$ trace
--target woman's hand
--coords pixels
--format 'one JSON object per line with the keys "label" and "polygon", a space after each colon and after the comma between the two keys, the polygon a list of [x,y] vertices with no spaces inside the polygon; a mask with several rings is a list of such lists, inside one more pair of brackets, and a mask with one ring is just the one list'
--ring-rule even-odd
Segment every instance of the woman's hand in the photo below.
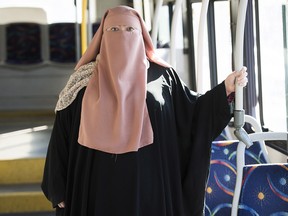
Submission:
{"label": "woman's hand", "polygon": [[244,87],[246,86],[248,81],[247,76],[248,75],[246,71],[247,69],[248,68],[244,67],[239,71],[235,71],[228,75],[226,79],[225,80],[225,84],[226,92],[227,96],[231,94],[233,92],[235,92],[235,84],[237,84]]}
{"label": "woman's hand", "polygon": [[58,207],[61,208],[65,208],[65,204],[63,200],[62,202],[58,204]]}

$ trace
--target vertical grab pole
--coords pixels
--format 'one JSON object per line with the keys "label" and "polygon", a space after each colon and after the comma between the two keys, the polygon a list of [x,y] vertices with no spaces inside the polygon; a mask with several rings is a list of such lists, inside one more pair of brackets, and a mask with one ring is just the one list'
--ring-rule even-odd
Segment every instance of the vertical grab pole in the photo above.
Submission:
{"label": "vertical grab pole", "polygon": [[91,0],[89,1],[90,0],[86,0],[88,1],[87,3],[87,26],[86,24],[87,28],[87,44],[89,44],[93,36],[92,29],[91,14],[91,7],[92,9],[91,4],[92,6],[91,1]]}
{"label": "vertical grab pole", "polygon": [[[236,36],[235,45],[234,62],[235,66],[235,70],[240,70],[243,66],[243,50],[244,38],[245,22],[248,0],[240,0],[237,17]],[[235,98],[234,119],[234,125],[235,129],[234,133],[238,140],[243,142],[247,147],[251,147],[252,143],[248,136],[247,132],[243,129],[244,123],[244,113],[245,115],[243,108],[243,87],[237,84],[236,83],[235,90]]]}
{"label": "vertical grab pole", "polygon": [[80,58],[81,54],[80,39],[81,41],[80,35],[80,31],[78,21],[78,5],[77,0],[74,0],[75,10],[75,32],[76,48],[76,63]]}
{"label": "vertical grab pole", "polygon": [[203,56],[204,50],[205,32],[205,28],[207,28],[207,14],[209,2],[209,0],[202,0],[202,4],[201,8],[199,24],[198,31],[197,51],[197,65],[196,69],[197,73],[197,83],[196,81],[197,92],[202,93],[200,94],[204,93],[204,70],[203,72],[204,62]]}
{"label": "vertical grab pole", "polygon": [[[245,115],[243,107],[243,87],[235,83],[235,97],[234,120],[234,125],[235,129],[234,133],[239,141],[239,143],[237,148],[237,165],[244,162],[243,154],[238,154],[241,149],[241,152],[245,151],[245,144],[247,148],[253,144],[250,139],[247,133],[243,128],[244,124],[244,115]],[[244,38],[245,22],[248,0],[240,0],[237,17],[236,36],[235,43],[234,56],[234,60],[235,70],[239,71],[243,66],[243,50]],[[235,187],[233,199],[232,203],[231,216],[238,216],[238,211],[239,200],[240,188],[242,179],[240,177],[242,170],[237,171],[236,185]]]}
{"label": "vertical grab pole", "polygon": [[87,10],[87,1],[89,0],[82,0],[82,14],[81,31],[81,50],[83,55],[87,48],[87,12],[86,14]]}
{"label": "vertical grab pole", "polygon": [[153,25],[151,37],[155,48],[157,48],[157,36],[159,28],[159,23],[160,11],[163,4],[163,0],[157,0],[155,10],[153,17]]}
{"label": "vertical grab pole", "polygon": [[[243,66],[243,48],[244,38],[245,22],[247,6],[248,0],[241,0],[239,4],[237,19],[236,35],[235,44],[234,62],[235,66],[235,70],[240,70]],[[243,108],[243,87],[236,85],[236,90],[235,95],[236,93],[235,104],[235,110],[242,110]]]}
{"label": "vertical grab pole", "polygon": [[181,9],[182,1],[183,0],[176,0],[175,6],[173,14],[171,30],[171,34],[170,55],[170,63],[175,69],[176,67],[176,36],[177,22],[180,15],[179,14]]}

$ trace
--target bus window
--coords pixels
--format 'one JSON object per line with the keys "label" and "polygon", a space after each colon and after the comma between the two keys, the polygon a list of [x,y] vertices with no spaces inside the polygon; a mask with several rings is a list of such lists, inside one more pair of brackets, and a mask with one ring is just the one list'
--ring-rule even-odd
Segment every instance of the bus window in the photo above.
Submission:
{"label": "bus window", "polygon": [[[203,87],[202,88],[204,91],[200,93],[204,93],[206,91],[211,89],[210,74],[208,46],[207,27],[205,29],[204,37],[203,56],[201,56],[203,58],[203,73],[204,71],[203,77],[204,83],[202,83]],[[198,50],[197,43],[198,45],[198,33],[201,9],[202,3],[192,3],[192,10],[193,30],[194,34],[195,54],[195,62],[197,62],[197,58],[200,57],[200,56],[197,56]],[[196,81],[197,79],[197,72],[196,74]],[[196,72],[197,70],[197,65],[196,67]],[[198,84],[200,84],[199,81]]]}
{"label": "bus window", "polygon": [[230,15],[230,5],[229,1],[215,1],[214,3],[215,15],[215,28],[216,46],[217,64],[218,82],[222,82],[227,76],[229,72],[233,70],[232,67],[232,47]]}
{"label": "bus window", "polygon": [[287,112],[285,90],[287,87],[287,79],[285,82],[285,61],[284,57],[283,28],[283,18],[287,19],[287,14],[284,18],[282,15],[282,7],[286,2],[286,0],[261,0],[259,3],[259,22],[260,36],[261,58],[262,91],[263,99],[263,114],[265,126],[274,131],[287,131],[287,124],[286,122]]}
{"label": "bus window", "polygon": [[170,39],[170,25],[169,21],[170,19],[169,14],[169,10],[168,5],[163,5],[160,12],[161,16],[159,18],[159,23],[161,23],[161,25],[159,25],[158,45],[158,47],[163,48],[161,47],[165,48],[169,47]]}
{"label": "bus window", "polygon": [[[217,67],[217,78],[218,82],[222,82],[226,77],[228,73],[232,70],[232,45],[231,38],[230,9],[230,5],[229,1],[214,1],[215,28],[216,51]],[[195,46],[195,60],[197,63],[197,58],[198,58],[197,54],[198,34],[200,15],[202,3],[192,3],[193,19],[194,42]],[[207,32],[205,27],[204,52],[203,50],[204,65],[203,69],[204,73],[204,77],[205,83],[204,89],[208,90],[211,88],[210,77],[209,71],[210,71],[209,63],[208,42]]]}

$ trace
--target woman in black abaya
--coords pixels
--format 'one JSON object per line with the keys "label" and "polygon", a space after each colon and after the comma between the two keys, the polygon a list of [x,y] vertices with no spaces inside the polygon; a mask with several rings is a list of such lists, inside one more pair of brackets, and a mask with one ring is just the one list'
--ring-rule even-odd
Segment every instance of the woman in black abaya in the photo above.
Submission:
{"label": "woman in black abaya", "polygon": [[52,203],[58,215],[73,216],[189,216],[203,214],[205,187],[209,168],[211,143],[223,130],[231,118],[230,107],[230,98],[235,89],[234,81],[243,86],[247,83],[246,68],[232,73],[220,84],[202,96],[190,91],[171,66],[156,56],[149,35],[139,14],[130,7],[120,6],[107,11],[96,34],[87,50],[76,66],[76,70],[61,93],[56,108],[56,117],[48,149],[42,185],[43,192]]}

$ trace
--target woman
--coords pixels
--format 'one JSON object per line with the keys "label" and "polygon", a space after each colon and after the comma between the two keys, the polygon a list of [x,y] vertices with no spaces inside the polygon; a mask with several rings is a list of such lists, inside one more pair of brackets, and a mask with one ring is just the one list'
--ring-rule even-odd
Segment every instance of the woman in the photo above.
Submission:
{"label": "woman", "polygon": [[87,50],[76,66],[76,70],[61,93],[56,108],[56,117],[48,149],[42,185],[43,191],[55,208],[58,215],[81,216],[187,216],[203,214],[205,188],[209,167],[211,143],[225,127],[231,118],[229,98],[235,89],[234,83],[236,78],[238,84],[245,86],[247,82],[246,68],[232,73],[220,84],[210,91],[201,96],[189,90],[176,73],[168,64],[156,56],[149,34],[139,14],[130,7],[120,6],[107,11],[97,32]]}

